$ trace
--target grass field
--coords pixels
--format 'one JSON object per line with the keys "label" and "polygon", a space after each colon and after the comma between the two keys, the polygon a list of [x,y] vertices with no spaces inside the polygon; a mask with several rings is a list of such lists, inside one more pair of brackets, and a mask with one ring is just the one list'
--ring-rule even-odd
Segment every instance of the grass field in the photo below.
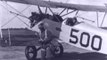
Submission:
{"label": "grass field", "polygon": [[[54,58],[51,60],[107,60],[107,56],[103,54],[96,53],[85,50],[78,48],[77,48],[73,46],[71,46],[67,44],[63,43],[64,49],[64,53],[62,57]],[[16,46],[18,47],[15,46],[13,47],[0,47],[0,60],[27,60],[25,56],[24,49],[25,51],[25,46]],[[37,57],[38,58],[40,58],[40,50]]]}

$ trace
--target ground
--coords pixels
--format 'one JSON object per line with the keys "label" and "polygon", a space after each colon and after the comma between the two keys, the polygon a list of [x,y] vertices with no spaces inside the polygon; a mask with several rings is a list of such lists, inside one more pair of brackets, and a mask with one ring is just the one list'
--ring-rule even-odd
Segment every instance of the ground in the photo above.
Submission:
{"label": "ground", "polygon": [[[67,44],[63,44],[64,48],[64,53],[62,57],[54,58],[51,60],[107,60],[107,56],[103,54],[95,53],[93,51],[93,53],[89,51],[74,47],[75,46],[71,46]],[[27,60],[25,56],[24,49],[26,48],[23,46],[16,46],[18,47],[15,46],[13,47],[0,47],[0,60]],[[40,54],[39,52],[37,57],[40,58]]]}

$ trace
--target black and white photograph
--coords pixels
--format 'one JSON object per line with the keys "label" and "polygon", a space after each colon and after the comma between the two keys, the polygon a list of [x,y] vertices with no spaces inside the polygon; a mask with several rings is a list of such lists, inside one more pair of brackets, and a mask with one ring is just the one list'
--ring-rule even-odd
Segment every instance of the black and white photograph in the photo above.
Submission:
{"label": "black and white photograph", "polygon": [[0,60],[107,60],[107,0],[0,0]]}

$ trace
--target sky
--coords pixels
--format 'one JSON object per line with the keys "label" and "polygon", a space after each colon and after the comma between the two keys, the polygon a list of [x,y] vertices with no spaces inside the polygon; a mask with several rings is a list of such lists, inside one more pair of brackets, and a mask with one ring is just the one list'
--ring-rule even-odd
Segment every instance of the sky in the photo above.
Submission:
{"label": "sky", "polygon": [[[32,14],[30,13],[35,11],[38,12],[37,6],[29,5],[22,4],[9,2],[7,4],[4,2],[0,2],[0,18],[1,22],[0,22],[2,26],[2,28],[23,28],[28,27],[26,24],[30,25],[29,24],[29,20],[25,18],[18,16],[14,15],[16,14],[12,14],[8,11],[12,11],[16,13],[22,14],[28,17]],[[103,4],[107,3],[107,0],[51,0],[49,1],[54,1],[58,2],[67,3],[79,4],[90,5],[97,5],[106,6]],[[80,11],[78,15],[79,16],[89,19],[95,21],[97,21],[96,16],[96,12],[86,12]],[[99,25],[100,25],[104,15],[104,13],[99,13]],[[91,24],[95,26],[97,26],[97,22],[93,23],[89,21],[85,20],[85,23],[86,22]],[[107,27],[106,21],[107,23],[107,17],[106,17],[104,22],[103,27]],[[53,11],[58,13],[60,12],[56,12],[60,10],[60,11],[63,9],[53,9]],[[71,14],[67,16],[65,17],[73,17],[74,15],[75,14]],[[83,20],[79,18],[80,21],[84,21],[84,20]],[[8,23],[6,22],[11,21]],[[26,23],[21,22],[23,21]],[[44,10],[44,8],[41,9]],[[7,5],[8,4],[10,5]],[[22,13],[19,13],[20,12]]]}

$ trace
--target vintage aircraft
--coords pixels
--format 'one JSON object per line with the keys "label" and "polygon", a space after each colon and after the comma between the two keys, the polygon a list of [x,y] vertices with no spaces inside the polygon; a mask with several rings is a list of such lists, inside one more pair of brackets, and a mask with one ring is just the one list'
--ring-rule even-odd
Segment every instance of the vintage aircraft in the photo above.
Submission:
{"label": "vintage aircraft", "polygon": [[[100,12],[104,12],[106,15],[107,9],[105,6],[99,6],[83,5],[75,4],[61,3],[48,1],[36,0],[22,0],[24,1],[20,0],[1,0],[1,1],[21,3],[24,4],[37,5],[40,12],[41,13],[32,13],[36,15],[30,17],[26,17],[22,15],[12,12],[10,13],[15,14],[16,14],[26,18],[30,19],[31,23],[32,22],[30,30],[35,31],[37,32],[38,30],[38,25],[42,22],[44,22],[48,24],[49,26],[48,30],[49,30],[57,37],[59,38],[57,40],[60,42],[65,42],[71,45],[81,48],[88,50],[105,54],[107,54],[106,48],[107,42],[107,29],[99,27],[95,27],[90,24],[83,22],[78,22],[77,18],[81,18],[77,16],[79,10],[80,11],[85,11]],[[66,9],[70,9],[74,11],[72,11],[67,13],[68,14],[62,15],[64,16],[71,13],[76,12],[77,12],[75,17],[72,18],[62,19],[62,16],[60,16]],[[41,12],[40,6],[43,7],[45,7],[49,9],[53,14],[54,15],[50,15],[46,13],[42,13],[42,10]],[[55,15],[51,9],[52,8],[65,8],[61,13],[57,15],[56,13]],[[28,52],[27,51],[26,55],[29,60]],[[32,17],[33,17],[36,16],[36,18],[32,19]],[[37,50],[34,47],[32,48],[35,50]],[[27,47],[27,50],[29,50],[29,47]],[[35,54],[34,57],[31,58],[37,57],[36,56]],[[46,10],[47,12],[47,9]],[[98,16],[97,17],[98,19]],[[105,19],[105,16],[104,17]],[[103,24],[103,21],[102,22]]]}

